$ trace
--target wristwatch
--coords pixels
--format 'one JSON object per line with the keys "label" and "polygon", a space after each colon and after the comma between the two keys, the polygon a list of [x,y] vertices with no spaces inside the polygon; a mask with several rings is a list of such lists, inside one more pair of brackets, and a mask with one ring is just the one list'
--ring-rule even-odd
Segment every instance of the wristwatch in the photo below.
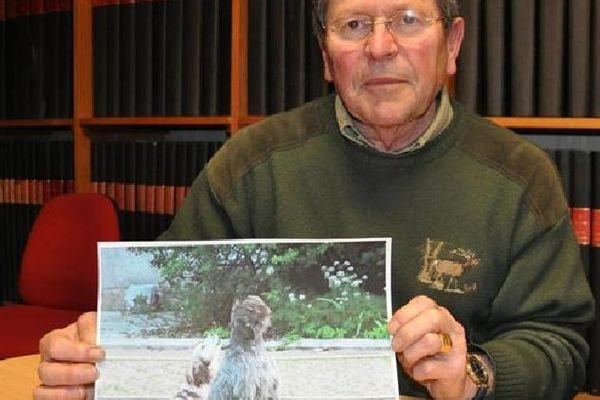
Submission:
{"label": "wristwatch", "polygon": [[484,355],[476,353],[467,353],[466,371],[469,378],[477,387],[477,391],[472,400],[480,400],[491,399],[493,390],[492,382],[493,378],[491,375],[492,373],[490,361]]}

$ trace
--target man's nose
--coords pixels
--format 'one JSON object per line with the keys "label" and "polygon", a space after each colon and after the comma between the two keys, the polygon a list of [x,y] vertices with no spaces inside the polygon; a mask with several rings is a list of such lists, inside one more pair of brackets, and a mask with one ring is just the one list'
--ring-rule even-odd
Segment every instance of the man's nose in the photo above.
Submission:
{"label": "man's nose", "polygon": [[393,57],[398,53],[398,44],[394,35],[388,28],[387,23],[382,20],[379,21],[375,21],[372,28],[373,30],[367,38],[366,49],[367,53],[374,59],[381,59]]}

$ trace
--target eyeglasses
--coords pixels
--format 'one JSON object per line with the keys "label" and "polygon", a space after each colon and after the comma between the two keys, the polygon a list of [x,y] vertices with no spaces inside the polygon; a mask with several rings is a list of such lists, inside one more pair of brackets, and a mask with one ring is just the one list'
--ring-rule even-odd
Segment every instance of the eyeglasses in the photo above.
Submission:
{"label": "eyeglasses", "polygon": [[334,20],[323,29],[333,32],[339,39],[349,41],[359,41],[364,39],[373,32],[375,25],[379,23],[383,23],[388,31],[398,37],[404,39],[413,39],[419,37],[429,25],[443,20],[445,17],[428,17],[418,11],[410,9],[406,9],[398,11],[389,17],[380,17],[376,18],[368,15],[354,15]]}

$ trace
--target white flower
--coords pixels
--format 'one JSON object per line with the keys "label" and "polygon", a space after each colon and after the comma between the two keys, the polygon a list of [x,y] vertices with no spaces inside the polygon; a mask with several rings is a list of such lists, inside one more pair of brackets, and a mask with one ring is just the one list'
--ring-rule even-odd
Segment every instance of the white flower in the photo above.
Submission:
{"label": "white flower", "polygon": [[356,280],[352,282],[351,285],[351,286],[357,288],[355,287],[359,287],[362,282],[363,281],[357,280]]}
{"label": "white flower", "polygon": [[327,269],[331,272],[334,272],[335,271],[335,267],[331,266]]}
{"label": "white flower", "polygon": [[305,300],[306,296],[304,294],[300,294],[298,298],[300,299],[298,300]]}
{"label": "white flower", "polygon": [[290,293],[288,296],[289,301],[291,302],[295,302],[296,300],[295,295],[294,293]]}
{"label": "white flower", "polygon": [[267,265],[266,272],[268,275],[272,275],[274,272],[274,267],[270,265],[268,267]]}
{"label": "white flower", "polygon": [[347,271],[353,271],[354,269],[354,267],[352,266],[348,266]]}
{"label": "white flower", "polygon": [[362,278],[363,280],[367,280],[368,278],[368,276],[367,275],[363,275]]}
{"label": "white flower", "polygon": [[341,277],[345,276],[345,272],[341,270],[337,272],[336,275],[336,276]]}
{"label": "white flower", "polygon": [[336,260],[337,261],[334,261],[333,265],[336,266],[340,264],[340,262]]}
{"label": "white flower", "polygon": [[352,264],[348,261],[344,261],[344,265],[346,266],[350,266]]}

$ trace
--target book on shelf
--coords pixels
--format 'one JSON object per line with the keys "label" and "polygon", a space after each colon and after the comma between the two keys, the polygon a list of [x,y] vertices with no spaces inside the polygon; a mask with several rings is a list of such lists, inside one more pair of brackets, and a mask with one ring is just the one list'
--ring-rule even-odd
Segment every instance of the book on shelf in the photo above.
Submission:
{"label": "book on shelf", "polygon": [[182,24],[183,18],[183,0],[171,0],[166,2],[166,39],[165,86],[165,92],[166,114],[170,116],[178,116],[182,114],[182,71],[183,49],[183,28]]}
{"label": "book on shelf", "polygon": [[142,4],[137,4],[132,0],[125,1],[121,0],[119,6],[119,52],[118,56],[119,62],[119,116],[130,117],[135,115],[135,99],[136,88],[135,84],[136,78],[136,46],[148,46],[152,44],[138,43],[135,42],[136,25],[136,8]]}
{"label": "book on shelf", "polygon": [[305,1],[286,2],[285,13],[285,27],[286,31],[285,52],[285,70],[286,74],[285,91],[285,108],[288,109],[302,105],[306,101],[304,89],[306,81],[306,45],[305,18],[306,20],[307,5]]}
{"label": "book on shelf", "polygon": [[207,115],[228,114],[230,109],[231,37],[231,2],[226,0],[203,0],[203,22],[203,53],[204,67],[202,80],[206,93],[204,103],[203,114]]}
{"label": "book on shelf", "polygon": [[539,2],[539,16],[538,33],[539,37],[538,52],[539,72],[537,76],[537,115],[547,117],[558,117],[562,115],[563,109],[563,94],[564,54],[565,46],[564,42],[565,12],[564,0],[547,0]]}
{"label": "book on shelf", "polygon": [[478,111],[481,103],[479,84],[481,74],[480,67],[480,45],[481,34],[479,31],[481,24],[480,13],[481,1],[477,0],[465,0],[461,2],[461,12],[465,20],[465,24],[466,28],[458,64],[455,87],[456,97],[464,104],[467,109],[474,111]]}
{"label": "book on shelf", "polygon": [[153,42],[153,1],[137,2],[134,7],[135,17],[135,108],[135,116],[147,116],[152,115],[152,95],[153,85],[152,72],[153,64],[152,60]]}
{"label": "book on shelf", "polygon": [[62,118],[70,118],[73,114],[73,23],[72,0],[61,0],[61,11],[59,14],[59,70],[59,102],[60,106],[59,115]]}
{"label": "book on shelf", "polygon": [[119,60],[120,48],[120,5],[114,2],[102,7],[106,7],[106,24],[104,28],[106,32],[106,98],[107,110],[106,115],[112,117],[119,116],[120,110],[120,64]]}
{"label": "book on shelf", "polygon": [[600,3],[596,1],[593,3],[592,14],[591,52],[592,62],[591,74],[592,74],[591,78],[592,82],[591,87],[592,94],[591,95],[591,116],[596,118],[600,117]]}
{"label": "book on shelf", "polygon": [[485,115],[495,116],[506,115],[506,110],[504,104],[506,97],[505,87],[506,83],[505,58],[508,55],[505,53],[506,43],[505,36],[506,14],[505,1],[495,0],[483,2],[482,27],[483,35],[486,39],[486,43],[482,50],[482,55],[483,59],[481,71],[484,94],[484,111]]}
{"label": "book on shelf", "polygon": [[204,21],[203,16],[203,5],[206,1],[184,0],[183,5],[183,73],[182,80],[183,84],[182,93],[183,98],[182,107],[182,115],[200,115],[201,113],[203,100],[206,93],[203,89],[202,80],[202,68],[211,61],[202,57],[202,44],[203,34],[202,29]]}
{"label": "book on shelf", "polygon": [[268,113],[275,113],[285,110],[286,76],[285,53],[286,40],[285,17],[285,9],[289,3],[284,0],[274,0],[269,2],[268,19],[267,25],[269,42],[267,49],[268,82],[268,97],[267,101],[268,109]]}
{"label": "book on shelf", "polygon": [[220,93],[226,91],[228,87],[220,78],[220,70],[225,68],[225,62],[223,62],[222,53],[227,47],[221,47],[220,38],[223,34],[222,30],[229,29],[228,25],[222,26],[220,18],[221,6],[226,0],[222,2],[219,0],[204,0],[202,3],[202,11],[203,15],[200,46],[201,50],[202,68],[201,80],[203,92],[201,114],[206,115],[215,115],[219,113],[220,109],[219,99]]}
{"label": "book on shelf", "polygon": [[588,106],[590,102],[590,62],[591,4],[590,0],[578,0],[576,1],[568,1],[568,17],[567,32],[568,42],[567,46],[568,50],[567,54],[568,66],[568,89],[566,96],[568,101],[567,112],[567,116],[572,117],[589,117]]}
{"label": "book on shelf", "polygon": [[267,0],[249,0],[248,13],[248,98],[248,108],[249,114],[259,115],[263,114],[267,114],[267,88],[268,84],[267,57],[267,51],[269,40],[267,29],[268,13]]}
{"label": "book on shelf", "polygon": [[[0,0],[0,60],[6,60],[6,0]],[[0,118],[6,118],[6,64],[4,61],[0,61]]]}
{"label": "book on shelf", "polygon": [[166,1],[152,1],[153,8],[152,21],[153,25],[152,38],[152,105],[153,115],[166,115],[166,77],[167,37],[166,33],[167,25]]}
{"label": "book on shelf", "polygon": [[6,18],[5,23],[6,45],[6,59],[12,61],[6,64],[6,68],[7,118],[27,118],[26,112],[29,101],[28,97],[29,93],[29,82],[26,78],[27,69],[29,64],[27,58],[27,53],[21,50],[27,47],[27,24],[28,4],[24,1],[19,2],[15,0],[6,0]]}
{"label": "book on shelf", "polygon": [[93,2],[92,16],[93,32],[93,90],[94,96],[93,100],[94,108],[94,116],[99,117],[106,117],[108,114],[107,81],[108,53],[107,55],[108,15],[109,6],[102,6],[98,4],[99,0]]}
{"label": "book on shelf", "polygon": [[535,58],[536,51],[535,44],[535,25],[536,0],[510,0],[509,5],[511,11],[510,20],[510,30],[509,34],[510,40],[509,46],[510,50],[510,79],[508,83],[510,90],[509,112],[511,116],[531,116],[535,115]]}
{"label": "book on shelf", "polygon": [[46,64],[45,33],[46,16],[45,13],[44,0],[29,0],[29,15],[27,16],[29,28],[28,36],[29,36],[28,46],[30,55],[27,75],[27,79],[30,81],[29,91],[30,89],[27,113],[28,118],[44,118],[47,114],[46,110],[44,72]]}

